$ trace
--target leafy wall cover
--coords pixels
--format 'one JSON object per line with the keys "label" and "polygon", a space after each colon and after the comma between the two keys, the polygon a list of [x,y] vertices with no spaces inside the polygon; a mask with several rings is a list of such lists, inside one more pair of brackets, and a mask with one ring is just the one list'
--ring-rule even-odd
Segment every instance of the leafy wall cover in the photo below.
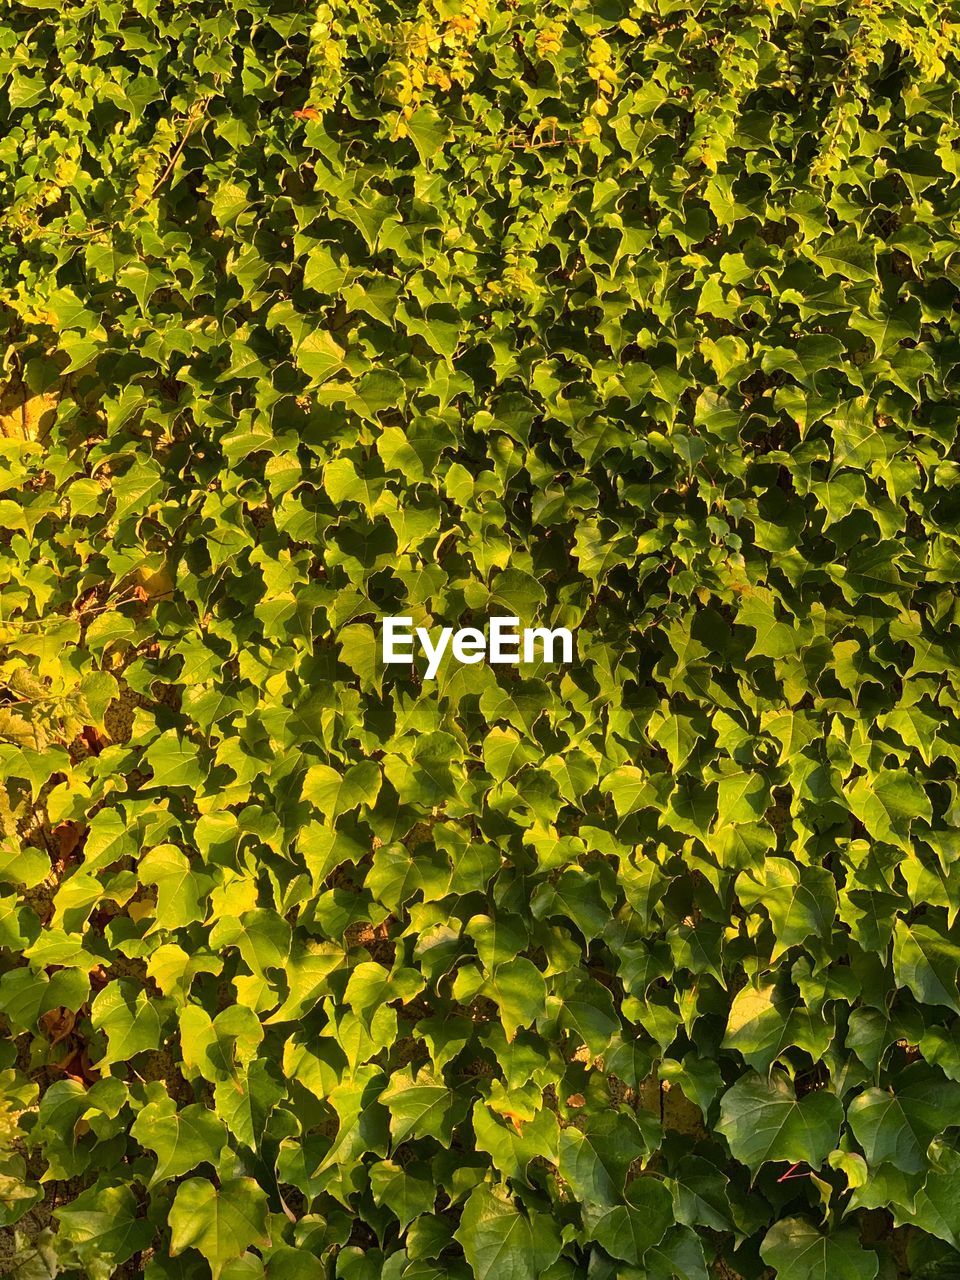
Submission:
{"label": "leafy wall cover", "polygon": [[[0,1012],[0,1274],[15,1277],[421,1280],[861,1280],[956,1276],[960,1262],[960,309],[960,10],[931,0],[338,0],[4,0],[0,22],[0,298],[4,331],[0,455]],[[480,625],[493,614],[577,631],[571,665],[383,667],[379,620],[401,613],[424,626]]]}

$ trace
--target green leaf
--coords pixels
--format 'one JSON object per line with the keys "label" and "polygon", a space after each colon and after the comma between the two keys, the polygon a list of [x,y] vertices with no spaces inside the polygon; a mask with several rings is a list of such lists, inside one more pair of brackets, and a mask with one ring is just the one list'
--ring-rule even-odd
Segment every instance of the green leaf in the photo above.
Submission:
{"label": "green leaf", "polygon": [[808,1164],[817,1170],[837,1143],[844,1110],[840,1101],[833,1093],[816,1091],[798,1099],[790,1083],[780,1073],[766,1079],[748,1072],[721,1097],[721,1114],[717,1129],[726,1139],[735,1158],[756,1172],[762,1164],[773,1161]]}
{"label": "green leaf", "polygon": [[261,1059],[251,1062],[244,1075],[216,1083],[214,1094],[216,1111],[239,1143],[252,1149],[258,1149],[271,1111],[284,1096],[285,1088],[270,1063]]}
{"label": "green leaf", "polygon": [[646,1251],[660,1242],[674,1220],[671,1194],[662,1183],[651,1177],[641,1177],[633,1180],[627,1188],[625,1202],[618,1205],[603,1207],[588,1205],[584,1212],[585,1222],[590,1238],[596,1240],[610,1256],[639,1267]]}
{"label": "green leaf", "polygon": [[102,1186],[98,1184],[80,1193],[70,1203],[54,1210],[59,1226],[59,1238],[62,1244],[68,1244],[83,1265],[94,1265],[96,1260],[108,1260],[111,1270],[122,1265],[137,1252],[147,1247],[153,1236],[152,1224],[138,1215],[137,1202],[131,1189],[124,1186]]}
{"label": "green leaf", "polygon": [[903,771],[888,770],[875,777],[863,776],[858,779],[848,793],[851,810],[874,838],[903,845],[914,819],[921,818],[929,821],[932,815],[930,800],[920,784],[915,778]]}
{"label": "green leaf", "polygon": [[145,1147],[157,1154],[157,1164],[149,1186],[178,1177],[194,1169],[203,1162],[216,1166],[220,1152],[226,1141],[225,1127],[214,1114],[201,1105],[190,1104],[178,1111],[174,1099],[165,1098],[150,1103],[141,1110],[131,1128],[131,1135]]}
{"label": "green leaf", "polygon": [[945,1079],[939,1072],[917,1062],[898,1075],[894,1089],[869,1088],[854,1098],[847,1108],[848,1122],[871,1167],[888,1161],[908,1173],[919,1173],[928,1167],[927,1149],[932,1139],[953,1123],[960,1103],[960,1085]]}
{"label": "green leaf", "polygon": [[383,1160],[370,1167],[370,1180],[374,1198],[378,1204],[385,1204],[399,1221],[401,1231],[405,1230],[417,1216],[433,1212],[438,1191],[427,1165],[408,1165],[403,1168],[391,1161]]}
{"label": "green leaf", "polygon": [[326,330],[317,330],[306,335],[296,348],[294,354],[297,365],[312,383],[323,383],[343,366],[345,352]]}
{"label": "green leaf", "polygon": [[172,1009],[172,1002],[163,998],[152,998],[145,989],[138,991],[133,982],[111,981],[97,996],[91,1007],[91,1020],[94,1028],[106,1033],[107,1047],[97,1064],[101,1071],[112,1063],[125,1062],[138,1053],[159,1048],[165,1023]]}
{"label": "green leaf", "polygon": [[203,781],[205,774],[200,762],[198,748],[191,742],[178,736],[175,730],[169,730],[154,741],[145,753],[145,762],[152,771],[151,787],[196,787]]}
{"label": "green leaf", "polygon": [[[367,1064],[355,1072],[355,1077],[337,1085],[330,1093],[327,1100],[337,1113],[339,1124],[337,1135],[314,1172],[315,1177],[335,1168],[351,1171],[367,1152],[382,1156],[387,1155],[388,1127],[388,1112],[378,1100],[384,1089],[384,1076],[382,1070]],[[401,1103],[401,1125],[412,1119],[415,1124],[422,1100],[414,1099],[405,1114]],[[440,1112],[434,1110],[428,1117],[428,1121],[441,1122]],[[401,1091],[407,1086],[404,1080],[397,1083]]]}
{"label": "green leaf", "polygon": [[244,961],[254,974],[266,979],[269,970],[283,968],[286,964],[291,947],[292,931],[287,921],[271,909],[257,907],[242,913],[239,918],[224,916],[211,929],[209,939],[211,947],[218,949],[229,946],[237,946]]}
{"label": "green leaf", "polygon": [[678,770],[685,763],[702,735],[695,728],[690,718],[682,715],[671,714],[666,716],[653,727],[650,735],[653,742],[667,752],[673,770]]}
{"label": "green leaf", "polygon": [[351,972],[343,998],[345,1003],[357,1012],[369,1026],[373,1015],[388,1002],[398,1000],[407,1003],[420,993],[425,983],[416,969],[402,968],[391,973],[375,962],[368,961],[357,964]]}
{"label": "green leaf", "polygon": [[941,935],[936,929],[921,923],[907,923],[899,919],[895,923],[893,957],[894,973],[898,986],[909,988],[920,1002],[947,1006],[960,1013],[957,978],[960,967],[960,947]]}
{"label": "green leaf", "polygon": [[442,1143],[449,1143],[458,1109],[456,1097],[444,1084],[442,1079],[423,1067],[415,1076],[409,1067],[392,1076],[387,1086],[378,1097],[390,1112],[390,1133],[395,1146],[411,1137],[432,1136]]}
{"label": "green leaf", "polygon": [[204,919],[206,898],[213,885],[213,878],[194,871],[187,856],[173,844],[164,844],[151,849],[141,860],[138,872],[141,883],[157,885],[158,895],[154,929],[177,929]]}
{"label": "green leaf", "polygon": [[406,122],[407,131],[416,148],[421,160],[425,164],[435,156],[449,136],[447,126],[433,106],[425,105],[418,108]]}
{"label": "green leaf", "polygon": [[782,951],[804,942],[810,937],[823,937],[828,934],[837,910],[837,895],[832,875],[825,868],[799,867],[785,858],[765,858],[761,869],[745,872],[736,879],[736,893],[746,908],[755,910],[761,907],[769,915],[777,943],[770,957],[775,960]]}
{"label": "green leaf", "polygon": [[509,1116],[503,1119],[479,1100],[473,1108],[472,1119],[477,1148],[489,1154],[494,1165],[503,1177],[523,1182],[528,1180],[528,1170],[531,1160],[544,1159],[557,1163],[558,1124],[553,1112],[547,1109],[539,1110],[532,1119]]}
{"label": "green leaf", "polygon": [[266,1195],[251,1178],[241,1177],[225,1180],[218,1188],[208,1181],[193,1178],[179,1185],[169,1216],[171,1232],[170,1255],[176,1257],[188,1248],[197,1249],[209,1263],[214,1280],[219,1280],[226,1264],[242,1255],[249,1246],[269,1244]]}
{"label": "green leaf", "polygon": [[518,957],[504,963],[496,965],[484,988],[487,995],[496,1003],[508,1040],[512,1040],[520,1027],[529,1026],[544,1013],[546,1002],[546,985],[541,973],[531,961],[524,957]]}
{"label": "green leaf", "polygon": [[649,1146],[633,1117],[624,1112],[606,1111],[590,1117],[588,1125],[582,1129],[570,1125],[561,1131],[558,1146],[558,1167],[562,1176],[570,1185],[579,1201],[611,1206],[619,1204],[623,1195],[628,1170],[633,1162],[642,1156],[650,1154]]}
{"label": "green leaf", "polygon": [[601,785],[601,791],[611,794],[618,818],[622,818],[654,802],[656,795],[646,775],[639,769],[633,766],[622,766],[606,776]]}
{"label": "green leaf", "polygon": [[648,1249],[643,1259],[647,1280],[708,1280],[708,1273],[702,1244],[697,1235],[690,1229],[678,1225],[670,1229],[658,1245]]}
{"label": "green leaf", "polygon": [[561,1245],[560,1229],[549,1216],[538,1213],[528,1215],[520,1212],[506,1194],[482,1184],[471,1191],[454,1238],[459,1241],[476,1280],[536,1280],[559,1256]]}
{"label": "green leaf", "polygon": [[343,774],[324,764],[313,765],[305,776],[302,793],[303,797],[331,821],[363,804],[372,805],[381,786],[381,773],[374,761],[364,761],[351,767]]}
{"label": "green leaf", "polygon": [[722,1047],[737,1050],[751,1068],[760,1073],[766,1073],[787,1047],[795,1045],[807,1051],[817,1061],[824,1055],[834,1034],[834,1025],[822,1012],[805,1006],[800,995],[787,987],[779,988],[772,983],[763,983],[759,987],[749,983],[733,997]]}
{"label": "green leaf", "polygon": [[831,236],[817,246],[814,257],[827,273],[837,273],[847,280],[857,282],[874,280],[877,274],[875,250],[869,239],[859,234],[853,227]]}
{"label": "green leaf", "polygon": [[848,1227],[825,1235],[812,1224],[800,1218],[785,1218],[774,1224],[766,1234],[760,1248],[763,1261],[775,1270],[778,1280],[874,1280],[878,1271],[878,1258],[874,1251],[862,1247],[856,1230]]}
{"label": "green leaf", "polygon": [[77,1012],[90,995],[89,976],[78,969],[68,968],[57,970],[49,978],[45,972],[35,972],[29,968],[17,968],[9,971],[0,978],[0,1007],[14,1032],[35,1030],[40,1019],[44,1014],[61,1007]]}

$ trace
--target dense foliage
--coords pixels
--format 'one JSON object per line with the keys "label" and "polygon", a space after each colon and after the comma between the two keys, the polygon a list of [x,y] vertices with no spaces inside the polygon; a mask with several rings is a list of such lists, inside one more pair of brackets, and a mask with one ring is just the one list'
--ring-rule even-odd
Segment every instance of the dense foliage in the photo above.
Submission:
{"label": "dense foliage", "polygon": [[[960,352],[960,13],[932,0],[332,0],[311,11],[293,0],[6,0],[0,32],[0,298],[5,336],[0,451],[0,889],[0,1271],[14,1277],[433,1280],[697,1280],[777,1274],[783,1280],[955,1275],[960,1258],[960,452],[957,441]],[[475,626],[494,613],[577,630],[571,666],[443,666],[436,682],[377,660],[379,618],[404,613],[423,625]]]}

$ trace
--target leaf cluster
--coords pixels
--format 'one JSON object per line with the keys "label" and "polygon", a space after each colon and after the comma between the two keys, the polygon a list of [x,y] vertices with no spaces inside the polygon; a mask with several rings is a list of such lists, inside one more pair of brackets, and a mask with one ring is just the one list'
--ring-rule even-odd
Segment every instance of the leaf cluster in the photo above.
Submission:
{"label": "leaf cluster", "polygon": [[[24,0],[6,5],[0,33],[0,301],[5,337],[0,419],[0,1270],[12,1276],[384,1280],[821,1280],[954,1275],[960,1246],[960,579],[958,37],[956,8],[929,0],[400,0],[115,2]],[[378,621],[402,613],[422,627],[477,626],[494,613],[578,633],[572,665],[382,667]]]}

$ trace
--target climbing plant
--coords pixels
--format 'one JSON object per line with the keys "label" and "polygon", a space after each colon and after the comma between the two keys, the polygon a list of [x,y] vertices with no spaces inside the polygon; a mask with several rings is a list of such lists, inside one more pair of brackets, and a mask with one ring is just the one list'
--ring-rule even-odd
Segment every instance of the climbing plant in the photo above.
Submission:
{"label": "climbing plant", "polygon": [[[863,1280],[955,1276],[960,1258],[960,446],[960,10],[933,0],[392,0],[4,0],[0,22],[0,776],[0,1273],[13,1277],[257,1280]],[[388,615],[425,628],[483,626],[492,615],[576,634],[571,663],[383,665],[379,629]]]}

